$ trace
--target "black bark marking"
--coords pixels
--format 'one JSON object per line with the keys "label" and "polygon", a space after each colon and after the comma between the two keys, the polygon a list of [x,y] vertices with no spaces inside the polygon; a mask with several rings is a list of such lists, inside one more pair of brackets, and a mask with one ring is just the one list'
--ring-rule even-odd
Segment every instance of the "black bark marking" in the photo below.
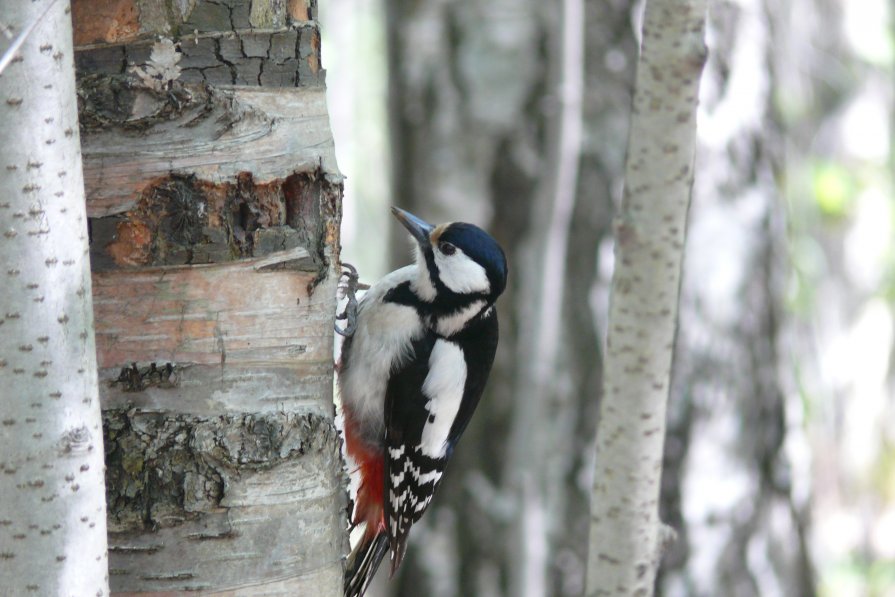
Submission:
{"label": "black bark marking", "polygon": [[154,362],[143,368],[138,368],[136,363],[132,363],[130,367],[122,368],[118,377],[110,382],[111,386],[120,385],[123,392],[139,392],[151,387],[156,387],[170,389],[178,386],[178,378],[175,365],[169,362],[162,366]]}

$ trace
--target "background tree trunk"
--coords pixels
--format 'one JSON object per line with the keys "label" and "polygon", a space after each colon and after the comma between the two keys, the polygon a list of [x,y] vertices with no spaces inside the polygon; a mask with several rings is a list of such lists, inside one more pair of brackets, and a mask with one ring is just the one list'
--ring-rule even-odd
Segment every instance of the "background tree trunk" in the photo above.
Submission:
{"label": "background tree trunk", "polygon": [[[391,53],[391,117],[397,203],[434,221],[466,220],[487,226],[508,251],[511,285],[500,303],[501,343],[487,392],[459,448],[430,513],[417,525],[395,593],[406,595],[581,595],[585,566],[592,449],[600,375],[597,326],[592,302],[605,302],[605,290],[597,286],[602,241],[608,237],[613,201],[619,196],[635,53],[631,8],[627,2],[567,2],[559,14],[538,3],[432,3],[422,6],[396,1],[389,4]],[[394,265],[407,263],[406,243],[401,232]],[[567,124],[578,120],[584,134],[577,141]],[[533,369],[532,358],[546,359]]]}
{"label": "background tree trunk", "polygon": [[678,305],[679,290],[696,143],[696,112],[701,74],[706,57],[704,34],[706,3],[700,0],[648,0],[644,16],[626,161],[624,198],[614,226],[616,264],[612,281],[604,377],[593,486],[586,595],[647,595],[651,592],[661,556],[670,537],[658,515],[665,423]]}
{"label": "background tree trunk", "polygon": [[123,593],[162,593],[185,590],[232,594],[341,594],[342,554],[346,552],[342,464],[332,406],[332,331],[338,262],[341,179],[335,163],[326,109],[314,4],[268,0],[176,3],[82,0],[74,4],[79,91],[96,307],[97,344],[105,424],[112,590]]}
{"label": "background tree trunk", "polygon": [[[707,39],[710,50],[701,97],[701,139],[684,278],[665,454],[661,516],[680,533],[666,556],[657,586],[657,594],[694,596],[813,595],[814,586],[807,542],[807,484],[803,472],[792,470],[787,448],[805,441],[802,430],[789,418],[802,410],[800,404],[787,404],[784,391],[791,350],[780,350],[786,261],[784,207],[778,193],[774,172],[781,167],[781,127],[772,114],[772,91],[775,86],[769,66],[775,35],[790,38],[789,26],[774,30],[768,9],[762,2],[716,3],[710,12]],[[793,489],[801,481],[802,491]]]}
{"label": "background tree trunk", "polygon": [[68,1],[21,2],[10,0],[0,3],[0,17],[14,37],[38,22],[0,78],[0,310],[0,383],[3,398],[0,461],[0,584],[9,595],[106,595],[108,591],[106,524],[103,484],[102,435],[97,386],[90,276],[74,77],[70,13]]}

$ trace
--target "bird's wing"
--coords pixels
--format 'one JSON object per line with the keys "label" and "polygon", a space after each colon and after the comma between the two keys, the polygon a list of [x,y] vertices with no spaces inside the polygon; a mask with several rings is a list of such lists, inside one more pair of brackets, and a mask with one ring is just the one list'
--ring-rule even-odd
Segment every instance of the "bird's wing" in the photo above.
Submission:
{"label": "bird's wing", "polygon": [[444,469],[454,447],[476,408],[493,361],[497,342],[496,316],[492,316],[476,331],[448,339],[428,333],[413,344],[413,356],[400,370],[393,373],[388,382],[385,404],[386,428],[386,485],[388,490],[384,500],[386,521],[392,555],[392,574],[398,568],[404,556],[408,534],[411,527],[425,512],[440,482]]}
{"label": "bird's wing", "polygon": [[409,529],[421,516],[440,478],[442,468],[441,463],[422,454],[420,448],[423,432],[428,416],[427,407],[430,401],[423,391],[425,381],[429,373],[429,361],[437,338],[432,334],[427,334],[413,344],[413,356],[402,369],[393,373],[388,382],[385,404],[386,428],[386,481],[387,493],[384,497],[386,523],[390,539],[392,566],[393,574],[403,558]]}

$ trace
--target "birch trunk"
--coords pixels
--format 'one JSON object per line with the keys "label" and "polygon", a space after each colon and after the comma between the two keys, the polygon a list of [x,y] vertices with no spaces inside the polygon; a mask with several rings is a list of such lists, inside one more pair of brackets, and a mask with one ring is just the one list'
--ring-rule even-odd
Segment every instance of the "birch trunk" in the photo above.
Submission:
{"label": "birch trunk", "polygon": [[665,536],[658,512],[666,408],[675,331],[680,275],[691,187],[696,136],[695,118],[700,77],[706,56],[703,35],[706,5],[703,1],[650,0],[644,18],[640,60],[638,64],[622,206],[615,223],[616,262],[611,291],[608,334],[591,512],[591,528],[586,595],[651,595]]}
{"label": "birch trunk", "polygon": [[95,345],[80,148],[77,119],[70,12],[68,1],[23,2],[7,0],[0,3],[0,14],[13,36],[37,23],[0,77],[0,274],[0,385],[2,389],[2,431],[0,441],[0,584],[7,595],[107,595],[108,569],[103,474],[103,443],[97,387]]}
{"label": "birch trunk", "polygon": [[124,594],[167,594],[184,591],[232,595],[341,595],[342,556],[346,549],[343,477],[332,402],[332,343],[338,261],[341,179],[335,162],[325,103],[315,6],[304,2],[242,1],[158,4],[122,1],[98,4],[84,0],[74,6],[78,77],[96,312],[97,346],[105,427],[112,591]]}

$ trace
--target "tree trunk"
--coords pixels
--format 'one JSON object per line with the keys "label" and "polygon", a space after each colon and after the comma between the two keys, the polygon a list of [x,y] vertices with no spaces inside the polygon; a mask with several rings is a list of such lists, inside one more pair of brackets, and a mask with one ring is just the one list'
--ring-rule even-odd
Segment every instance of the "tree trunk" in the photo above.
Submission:
{"label": "tree trunk", "polygon": [[[435,3],[416,9],[404,2],[391,2],[391,109],[397,203],[436,221],[464,220],[486,225],[506,249],[511,266],[510,286],[500,302],[501,342],[486,394],[456,453],[438,497],[415,531],[396,592],[405,595],[581,595],[586,555],[589,481],[600,371],[596,323],[589,300],[597,278],[601,241],[608,235],[613,201],[620,185],[635,49],[629,2],[566,2],[558,15],[539,3]],[[395,264],[407,263],[406,243],[401,239]],[[415,41],[425,34],[427,52]],[[583,127],[583,136],[576,139],[576,127]]]}
{"label": "tree trunk", "polygon": [[7,595],[107,595],[108,571],[103,475],[103,443],[97,385],[91,287],[76,102],[70,14],[68,1],[21,2],[9,0],[0,3],[0,15],[14,37],[36,23],[0,78],[0,280],[0,384],[3,388],[0,502],[0,584]]}
{"label": "tree trunk", "polygon": [[664,545],[669,539],[659,518],[659,495],[667,403],[678,303],[678,295],[696,142],[696,106],[705,53],[703,37],[706,6],[703,1],[649,0],[645,10],[626,163],[624,199],[614,225],[616,261],[611,290],[604,377],[591,506],[591,526],[586,595],[650,595]]}
{"label": "tree trunk", "polygon": [[[793,370],[787,351],[778,350],[782,326],[786,227],[775,174],[782,154],[780,126],[771,115],[775,83],[769,68],[776,43],[769,9],[762,3],[713,5],[707,35],[710,51],[703,84],[700,119],[706,124],[697,156],[697,172],[677,339],[662,488],[662,516],[679,531],[678,539],[667,553],[657,586],[658,594],[731,597],[758,595],[814,595],[807,541],[807,491],[793,491],[801,475],[792,469],[785,448],[805,441],[799,428],[788,421],[788,413],[798,412],[802,405],[787,405],[781,372]],[[776,33],[791,41],[792,28],[785,26]]]}
{"label": "tree trunk", "polygon": [[94,279],[98,354],[105,427],[112,590],[123,593],[163,593],[188,590],[232,594],[341,594],[342,556],[346,549],[343,479],[338,436],[333,425],[332,384],[333,315],[338,262],[341,179],[335,163],[326,109],[315,8],[300,1],[203,1],[162,5],[126,1],[82,2],[75,2],[78,83]]}

